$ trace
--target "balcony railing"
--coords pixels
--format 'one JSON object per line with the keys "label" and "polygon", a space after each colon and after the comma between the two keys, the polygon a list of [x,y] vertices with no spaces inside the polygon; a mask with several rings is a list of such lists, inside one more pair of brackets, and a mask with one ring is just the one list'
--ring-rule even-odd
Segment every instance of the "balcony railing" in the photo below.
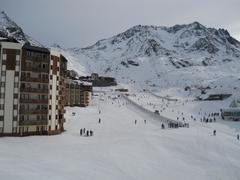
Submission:
{"label": "balcony railing", "polygon": [[35,93],[48,93],[48,89],[44,89],[32,88],[22,88],[21,86],[20,91],[21,92]]}
{"label": "balcony railing", "polygon": [[41,109],[43,110],[39,109],[20,109],[19,113],[20,111],[20,114],[47,114],[48,112],[48,110],[46,109]]}
{"label": "balcony railing", "polygon": [[21,77],[21,81],[32,82],[48,83],[49,83],[49,79],[38,78],[28,77]]}
{"label": "balcony railing", "polygon": [[39,120],[21,120],[19,121],[19,125],[47,125],[48,123],[48,119],[46,118]]}
{"label": "balcony railing", "polygon": [[41,104],[48,104],[48,99],[21,99],[20,97],[20,103],[26,103]]}
{"label": "balcony railing", "polygon": [[48,68],[42,69],[44,68],[34,67],[23,67],[22,71],[27,71],[38,72],[42,72],[49,73],[49,69]]}

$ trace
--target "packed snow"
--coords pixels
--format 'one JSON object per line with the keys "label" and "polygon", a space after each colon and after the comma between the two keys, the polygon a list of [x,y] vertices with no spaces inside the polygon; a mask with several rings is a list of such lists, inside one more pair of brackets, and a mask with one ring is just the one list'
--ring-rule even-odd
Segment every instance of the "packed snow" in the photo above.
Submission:
{"label": "packed snow", "polygon": [[[72,107],[67,107],[65,128],[66,130],[63,134],[54,136],[10,137],[1,138],[0,145],[0,169],[1,179],[12,180],[16,179],[21,180],[43,179],[48,180],[69,180],[82,179],[86,180],[113,179],[158,179],[173,180],[177,179],[214,180],[225,179],[238,180],[240,176],[239,167],[240,169],[240,142],[235,135],[239,127],[229,125],[236,122],[227,122],[223,123],[219,119],[216,123],[207,124],[187,118],[191,123],[189,128],[165,129],[161,129],[161,121],[151,118],[150,116],[129,103],[121,96],[112,92],[107,92],[103,93],[95,93],[92,105],[86,108]],[[147,109],[147,99],[142,96],[151,97],[154,101],[154,97],[148,94],[136,94]],[[81,128],[93,131],[93,136],[87,137],[79,134]],[[195,104],[195,106],[207,107],[211,107],[211,104],[206,102],[206,104]],[[188,113],[195,113],[196,109],[187,107]],[[217,131],[216,137],[212,134],[215,127]],[[185,108],[179,108],[185,115]],[[160,99],[158,103],[163,103]],[[193,101],[188,106],[192,106]],[[167,112],[165,115],[172,114]],[[99,124],[99,117],[101,121]]]}

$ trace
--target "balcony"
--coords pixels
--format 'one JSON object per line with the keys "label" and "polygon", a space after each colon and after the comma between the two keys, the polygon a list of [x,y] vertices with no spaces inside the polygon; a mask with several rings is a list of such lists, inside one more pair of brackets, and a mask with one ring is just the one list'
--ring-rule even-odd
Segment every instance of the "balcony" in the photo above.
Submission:
{"label": "balcony", "polygon": [[39,109],[20,109],[19,113],[23,115],[26,114],[30,115],[31,114],[48,114],[48,110],[46,109],[41,109],[43,110]]}
{"label": "balcony", "polygon": [[41,120],[20,120],[19,123],[20,127],[22,125],[48,125],[48,120],[49,119],[45,118]]}
{"label": "balcony", "polygon": [[20,97],[20,103],[22,103],[25,104],[23,103],[30,104],[48,104],[48,99],[21,99]]}
{"label": "balcony", "polygon": [[26,71],[39,72],[49,73],[49,69],[48,68],[42,69],[44,68],[34,67],[24,67],[23,66],[22,71]]}
{"label": "balcony", "polygon": [[22,88],[21,86],[20,91],[20,92],[31,93],[46,94],[48,94],[48,89],[44,89],[32,88]]}
{"label": "balcony", "polygon": [[21,77],[21,81],[30,82],[44,83],[49,83],[49,79],[38,78],[28,77]]}

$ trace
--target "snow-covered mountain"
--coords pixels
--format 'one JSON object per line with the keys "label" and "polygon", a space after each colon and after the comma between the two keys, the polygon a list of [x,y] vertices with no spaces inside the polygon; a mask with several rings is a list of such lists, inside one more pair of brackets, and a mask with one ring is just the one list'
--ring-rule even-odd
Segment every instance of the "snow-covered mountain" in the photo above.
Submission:
{"label": "snow-covered mountain", "polygon": [[[55,44],[53,47],[61,51],[69,59],[68,68],[77,70],[80,75],[84,75],[96,72],[102,75],[107,75],[114,76],[120,84],[127,86],[141,89],[145,88],[168,93],[176,95],[187,86],[191,87],[191,92],[184,92],[188,95],[199,96],[204,88],[209,87],[206,93],[217,92],[224,92],[238,94],[240,85],[240,42],[235,39],[229,34],[227,30],[221,29],[208,28],[197,22],[185,25],[176,25],[172,27],[150,26],[135,26],[115,36],[105,39],[99,41],[93,45],[85,48],[63,48]],[[33,45],[42,46],[25,34],[22,29],[3,12],[0,15],[0,37],[4,38],[8,37],[12,37],[23,43],[28,42]]]}
{"label": "snow-covered mountain", "polygon": [[[93,59],[109,59],[109,57],[118,59],[120,58],[124,61],[138,57],[166,57],[175,64],[176,67],[183,67],[193,65],[206,65],[215,63],[216,61],[220,62],[228,60],[232,60],[240,57],[240,42],[229,35],[228,31],[221,29],[207,28],[197,22],[186,25],[176,25],[172,27],[142,26],[141,25],[135,26],[122,33],[107,39],[101,40],[92,46],[80,49],[74,49],[75,53],[79,51]],[[182,62],[181,59],[187,60]]]}
{"label": "snow-covered mountain", "polygon": [[227,92],[236,93],[240,84],[239,78],[240,62],[240,43],[229,34],[227,30],[221,29],[208,28],[197,22],[185,25],[176,25],[172,27],[143,26],[139,25],[131,28],[124,32],[110,38],[101,40],[89,47],[83,48],[74,48],[62,50],[66,55],[76,57],[86,73],[97,72],[101,74],[113,76],[117,78],[118,82],[141,88],[151,88],[157,90],[164,89],[174,88],[174,94],[178,88],[183,89],[183,87],[189,86],[193,87],[191,93],[195,96],[199,95],[201,88],[211,86],[209,92]]}
{"label": "snow-covered mountain", "polygon": [[19,42],[23,44],[26,43],[28,43],[35,46],[39,46],[41,47],[44,45],[42,45],[38,42],[29,36],[24,33],[21,27],[20,27],[12,20],[8,17],[6,13],[2,11],[0,14],[0,38],[13,38],[17,40]]}

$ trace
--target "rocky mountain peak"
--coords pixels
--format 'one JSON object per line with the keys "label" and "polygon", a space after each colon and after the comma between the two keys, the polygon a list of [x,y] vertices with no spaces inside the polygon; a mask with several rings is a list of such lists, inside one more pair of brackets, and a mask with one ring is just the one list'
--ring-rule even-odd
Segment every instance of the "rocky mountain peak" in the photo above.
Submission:
{"label": "rocky mountain peak", "polygon": [[10,18],[8,16],[3,10],[0,14],[0,37],[3,38],[12,38],[16,39],[19,43],[25,44],[26,43],[30,44],[34,46],[38,46],[42,47],[44,45],[42,45],[38,42],[29,36],[24,33],[21,27],[20,27]]}

